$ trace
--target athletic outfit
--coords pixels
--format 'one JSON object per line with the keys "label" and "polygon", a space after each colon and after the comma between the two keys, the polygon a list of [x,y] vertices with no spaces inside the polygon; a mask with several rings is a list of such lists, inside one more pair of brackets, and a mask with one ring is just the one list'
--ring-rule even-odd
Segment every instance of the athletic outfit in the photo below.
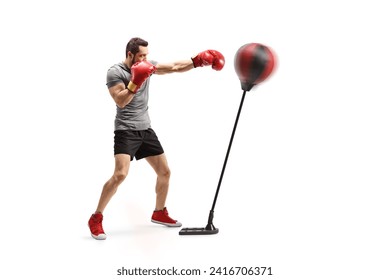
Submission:
{"label": "athletic outfit", "polygon": [[[117,110],[115,120],[114,154],[120,154],[122,153],[131,155],[131,161],[134,157],[138,160],[150,156],[159,155],[165,152],[164,151],[159,141],[157,136],[151,127],[151,123],[148,111],[149,90],[150,78],[148,78],[140,87],[130,103],[123,108],[117,106]],[[131,70],[123,63],[118,63],[109,68],[107,75],[107,80],[106,85],[109,88],[119,83],[123,83],[126,85],[131,81]],[[158,63],[155,61],[150,61],[154,66]]]}
{"label": "athletic outfit", "polygon": [[[150,77],[144,81],[144,82],[138,90],[131,101],[122,109],[118,105],[115,119],[114,140],[114,154],[129,154],[132,161],[134,157],[138,160],[146,157],[159,155],[165,153],[155,132],[151,127],[151,123],[148,112],[149,89]],[[108,68],[106,85],[109,88],[123,82],[127,86],[131,79],[131,70],[123,63],[118,63]],[[90,218],[88,223],[92,237],[98,240],[105,240],[106,236],[102,226],[103,215],[100,213],[94,213]],[[172,227],[180,227],[181,223],[169,217],[168,211],[165,207],[164,209],[154,211],[151,218],[152,222]],[[155,61],[148,61],[154,65],[158,63]]]}

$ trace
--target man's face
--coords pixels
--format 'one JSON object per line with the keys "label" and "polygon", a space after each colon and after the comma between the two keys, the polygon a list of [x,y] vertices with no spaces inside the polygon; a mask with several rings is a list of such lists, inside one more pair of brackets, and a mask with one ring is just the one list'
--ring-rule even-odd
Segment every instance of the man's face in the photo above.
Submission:
{"label": "man's face", "polygon": [[143,46],[139,46],[139,51],[134,57],[131,53],[129,54],[133,56],[132,60],[132,64],[136,63],[137,62],[143,61],[147,59],[148,52],[148,48]]}

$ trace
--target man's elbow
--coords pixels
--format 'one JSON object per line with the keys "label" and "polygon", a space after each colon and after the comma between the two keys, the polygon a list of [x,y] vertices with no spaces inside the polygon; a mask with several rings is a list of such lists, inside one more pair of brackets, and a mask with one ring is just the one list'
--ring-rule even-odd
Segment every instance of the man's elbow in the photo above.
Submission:
{"label": "man's elbow", "polygon": [[120,109],[124,109],[127,104],[128,103],[122,102],[116,102],[116,104]]}

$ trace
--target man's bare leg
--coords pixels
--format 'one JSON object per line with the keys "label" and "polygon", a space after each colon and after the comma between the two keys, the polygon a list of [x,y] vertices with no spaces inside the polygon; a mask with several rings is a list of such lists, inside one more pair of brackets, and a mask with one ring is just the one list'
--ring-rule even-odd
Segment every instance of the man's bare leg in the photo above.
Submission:
{"label": "man's bare leg", "polygon": [[125,179],[128,173],[130,165],[130,155],[124,154],[116,154],[115,157],[115,168],[114,173],[110,179],[106,182],[103,188],[97,208],[95,213],[102,213],[113,196],[116,192],[119,186]]}
{"label": "man's bare leg", "polygon": [[166,201],[169,187],[170,174],[171,174],[167,161],[165,154],[160,155],[147,157],[146,159],[148,163],[152,166],[157,175],[156,188],[155,186],[156,195],[156,199],[155,210],[163,210],[165,206]]}

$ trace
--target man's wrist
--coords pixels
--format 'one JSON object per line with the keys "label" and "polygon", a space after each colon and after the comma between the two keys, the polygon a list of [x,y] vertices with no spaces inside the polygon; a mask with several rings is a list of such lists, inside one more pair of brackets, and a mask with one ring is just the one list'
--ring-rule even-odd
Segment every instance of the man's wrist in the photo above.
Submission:
{"label": "man's wrist", "polygon": [[135,85],[131,80],[127,86],[127,88],[130,92],[135,93],[135,91],[137,87],[136,83]]}

